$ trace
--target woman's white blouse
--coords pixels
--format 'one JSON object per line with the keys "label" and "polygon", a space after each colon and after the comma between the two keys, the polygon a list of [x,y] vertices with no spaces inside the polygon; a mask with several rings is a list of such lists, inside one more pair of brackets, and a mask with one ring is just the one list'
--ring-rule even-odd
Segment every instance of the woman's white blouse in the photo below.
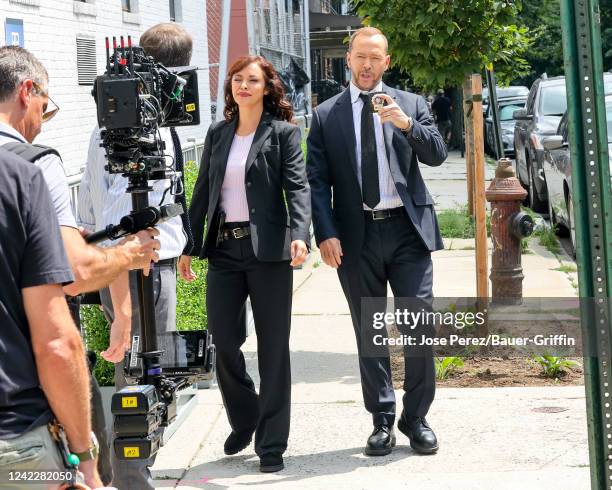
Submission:
{"label": "woman's white blouse", "polygon": [[240,222],[249,221],[249,211],[246,193],[245,182],[245,169],[247,157],[252,144],[255,133],[251,133],[250,135],[242,136],[235,134],[229,154],[225,175],[221,190],[221,208],[226,214],[225,222]]}

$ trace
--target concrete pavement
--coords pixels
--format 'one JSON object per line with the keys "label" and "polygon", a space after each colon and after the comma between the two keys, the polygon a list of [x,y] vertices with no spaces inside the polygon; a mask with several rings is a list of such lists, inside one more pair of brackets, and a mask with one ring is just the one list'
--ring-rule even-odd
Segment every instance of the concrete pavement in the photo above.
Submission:
{"label": "concrete pavement", "polygon": [[[227,488],[364,489],[383,485],[387,488],[457,489],[538,489],[550,487],[575,490],[589,488],[589,473],[584,390],[583,386],[522,388],[439,388],[428,419],[439,435],[441,449],[436,456],[418,456],[411,450],[405,437],[398,432],[398,446],[389,457],[370,458],[363,455],[363,446],[371,428],[370,418],[363,407],[354,335],[347,306],[334,271],[323,264],[312,265],[296,273],[291,344],[293,381],[292,402],[292,425],[285,471],[267,476],[258,472],[258,460],[251,446],[238,456],[226,457],[221,448],[230,430],[217,387],[199,392],[199,405],[165,448],[161,450],[154,468],[158,488],[201,489]],[[450,250],[433,254],[437,296],[468,295],[467,290],[476,284],[473,275],[473,250]],[[570,280],[563,272],[552,270],[559,260],[536,247],[537,252],[529,256],[530,268],[525,270],[526,295],[538,296],[541,291],[540,276],[547,276],[556,289],[549,289],[550,296],[565,296],[573,292]],[[249,371],[257,382],[256,338],[253,334],[243,346]]]}
{"label": "concrete pavement", "polygon": [[[374,458],[363,455],[363,447],[371,429],[371,419],[363,407],[355,340],[347,305],[341,291],[335,271],[318,261],[315,254],[308,266],[295,272],[292,334],[291,339],[293,385],[292,394],[292,424],[288,450],[285,455],[286,470],[275,474],[261,474],[252,445],[239,455],[227,458],[223,453],[223,443],[230,431],[218,388],[199,391],[197,407],[159,454],[153,471],[158,489],[273,489],[347,489],[396,488],[489,490],[554,488],[558,490],[577,490],[590,488],[584,387],[474,388],[438,388],[428,419],[440,439],[440,450],[435,456],[419,456],[412,451],[406,438],[398,432],[398,445],[390,456]],[[476,296],[474,240],[445,239],[446,250],[434,253],[434,294],[439,297]],[[557,270],[569,257],[552,254],[532,240],[530,244],[531,253],[523,256],[525,297],[566,297],[576,295],[575,273]],[[423,169],[426,181],[440,209],[465,203],[465,164],[457,154],[452,154],[443,167]],[[249,371],[258,384],[256,338],[252,334],[243,347]],[[487,178],[492,178],[493,169],[488,165]]]}

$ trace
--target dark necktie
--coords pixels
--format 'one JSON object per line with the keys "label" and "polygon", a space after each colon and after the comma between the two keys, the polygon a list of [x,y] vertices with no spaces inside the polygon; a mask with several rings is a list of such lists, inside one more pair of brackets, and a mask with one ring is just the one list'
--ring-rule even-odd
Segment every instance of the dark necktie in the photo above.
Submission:
{"label": "dark necktie", "polygon": [[363,106],[361,114],[361,160],[362,190],[363,202],[373,210],[380,200],[377,151],[371,99],[369,94],[362,94],[359,95],[363,102]]}
{"label": "dark necktie", "polygon": [[187,237],[187,243],[184,251],[191,251],[194,244],[193,239],[193,235],[187,209],[185,193],[184,164],[183,155],[179,138],[175,128],[171,126],[170,131],[173,143],[175,155],[175,170],[181,173],[181,180],[183,192],[175,195],[175,202],[181,204],[183,209],[183,213],[181,216],[183,227]]}

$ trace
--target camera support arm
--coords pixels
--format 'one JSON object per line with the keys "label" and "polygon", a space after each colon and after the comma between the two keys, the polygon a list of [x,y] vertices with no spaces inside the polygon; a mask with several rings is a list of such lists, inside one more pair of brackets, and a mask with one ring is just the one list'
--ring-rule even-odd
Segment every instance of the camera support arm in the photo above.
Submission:
{"label": "camera support arm", "polygon": [[129,235],[165,222],[174,217],[179,216],[184,212],[180,203],[171,203],[159,207],[149,206],[139,211],[135,211],[123,217],[118,225],[109,225],[104,229],[88,235],[85,239],[87,243],[92,244],[98,243],[107,240],[114,240]]}

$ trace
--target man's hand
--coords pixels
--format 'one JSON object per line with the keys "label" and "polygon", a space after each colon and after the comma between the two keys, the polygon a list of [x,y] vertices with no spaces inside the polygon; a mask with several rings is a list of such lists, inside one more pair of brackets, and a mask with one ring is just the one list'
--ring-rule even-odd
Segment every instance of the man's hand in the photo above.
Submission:
{"label": "man's hand", "polygon": [[343,255],[342,249],[340,241],[336,238],[330,238],[322,242],[321,242],[319,246],[322,258],[325,264],[333,268],[338,268],[341,264],[341,258]]}
{"label": "man's hand", "polygon": [[377,97],[383,98],[386,104],[378,112],[382,123],[391,122],[397,127],[402,130],[405,130],[409,129],[410,121],[407,115],[402,110],[392,97],[386,94],[377,94]]}
{"label": "man's hand", "polygon": [[302,265],[305,261],[308,255],[308,249],[305,242],[302,240],[294,240],[291,244],[291,256],[292,260],[290,264],[292,267],[296,267]]}
{"label": "man's hand", "polygon": [[82,472],[85,480],[86,488],[88,487],[94,489],[104,486],[99,476],[97,469],[97,457],[95,460],[91,460],[80,463],[78,468],[80,472]]}
{"label": "man's hand", "polygon": [[191,265],[192,261],[192,256],[181,255],[178,264],[178,268],[180,275],[185,281],[190,282],[194,281],[197,277],[197,276],[192,269]]}
{"label": "man's hand", "polygon": [[104,352],[103,350],[100,354],[106,361],[114,363],[122,362],[124,358],[126,350],[129,350],[131,341],[131,318],[122,316],[120,317],[116,317],[111,326],[109,347]]}
{"label": "man's hand", "polygon": [[159,231],[153,228],[149,228],[129,236],[122,240],[118,246],[123,248],[130,260],[130,265],[129,269],[142,269],[145,276],[149,274],[151,263],[159,261],[159,255],[157,252],[160,248],[160,241],[154,238],[159,235]]}

